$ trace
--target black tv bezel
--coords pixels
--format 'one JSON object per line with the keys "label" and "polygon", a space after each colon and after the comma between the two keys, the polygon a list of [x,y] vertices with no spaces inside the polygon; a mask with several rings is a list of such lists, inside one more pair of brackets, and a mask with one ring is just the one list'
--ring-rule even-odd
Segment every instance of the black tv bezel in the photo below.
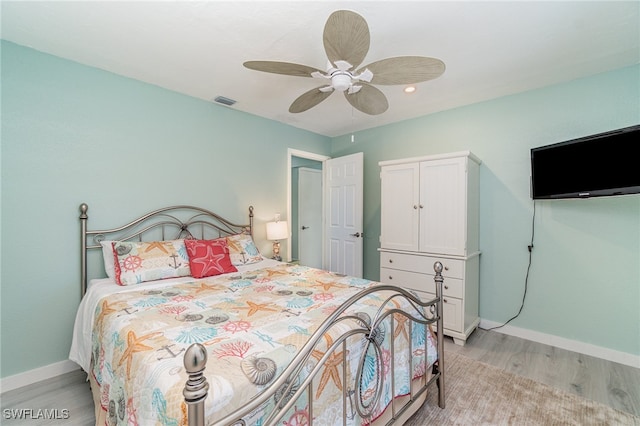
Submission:
{"label": "black tv bezel", "polygon": [[[544,195],[536,194],[534,159],[536,153],[543,151],[547,151],[571,145],[576,145],[585,142],[594,141],[600,139],[605,139],[610,140],[623,133],[631,132],[640,135],[640,124],[614,130],[569,140],[539,147],[531,148],[530,153],[530,168],[531,172],[530,179],[530,196],[534,200],[573,199],[611,196],[636,194],[640,193],[640,185],[629,185],[621,187],[613,187],[602,189],[587,189],[563,193],[558,192]],[[640,148],[640,141],[637,146]]]}

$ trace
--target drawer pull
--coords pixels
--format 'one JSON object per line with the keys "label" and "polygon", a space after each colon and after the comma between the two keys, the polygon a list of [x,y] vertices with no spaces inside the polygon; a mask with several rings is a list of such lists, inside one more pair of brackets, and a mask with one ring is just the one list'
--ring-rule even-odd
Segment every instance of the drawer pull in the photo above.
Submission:
{"label": "drawer pull", "polygon": [[393,260],[391,259],[389,259],[389,263],[393,263]]}
{"label": "drawer pull", "polygon": [[448,290],[450,288],[446,285],[443,287]]}
{"label": "drawer pull", "polygon": [[444,268],[447,272],[449,269],[446,265]]}
{"label": "drawer pull", "polygon": [[448,303],[448,301],[446,298],[444,299],[443,300],[444,303]]}
{"label": "drawer pull", "polygon": [[388,277],[390,281],[391,280],[394,278],[391,276]]}

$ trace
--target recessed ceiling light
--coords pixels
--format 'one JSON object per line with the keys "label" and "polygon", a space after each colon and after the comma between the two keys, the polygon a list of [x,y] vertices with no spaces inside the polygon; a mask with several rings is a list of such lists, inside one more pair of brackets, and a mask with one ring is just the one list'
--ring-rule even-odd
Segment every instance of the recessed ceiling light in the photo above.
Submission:
{"label": "recessed ceiling light", "polygon": [[410,93],[414,93],[416,91],[416,87],[414,86],[408,86],[404,88],[404,92],[410,94]]}

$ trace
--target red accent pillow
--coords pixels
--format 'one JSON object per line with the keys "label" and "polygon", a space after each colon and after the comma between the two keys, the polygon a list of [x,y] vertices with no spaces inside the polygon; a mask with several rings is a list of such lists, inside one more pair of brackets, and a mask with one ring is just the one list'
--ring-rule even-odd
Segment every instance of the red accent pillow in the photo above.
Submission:
{"label": "red accent pillow", "polygon": [[195,278],[200,278],[217,275],[230,272],[237,272],[236,267],[231,263],[226,238],[221,238],[213,240],[204,240],[186,239],[184,240],[189,258],[189,262],[191,270],[191,275]]}

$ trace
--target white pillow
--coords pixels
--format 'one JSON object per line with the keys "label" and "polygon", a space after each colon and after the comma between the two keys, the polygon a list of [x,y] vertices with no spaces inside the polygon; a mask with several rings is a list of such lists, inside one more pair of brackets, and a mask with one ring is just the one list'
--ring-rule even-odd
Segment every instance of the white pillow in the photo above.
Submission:
{"label": "white pillow", "polygon": [[114,279],[115,275],[114,256],[113,247],[112,243],[115,241],[101,241],[100,243],[102,247],[103,258],[105,271],[108,277]]}

